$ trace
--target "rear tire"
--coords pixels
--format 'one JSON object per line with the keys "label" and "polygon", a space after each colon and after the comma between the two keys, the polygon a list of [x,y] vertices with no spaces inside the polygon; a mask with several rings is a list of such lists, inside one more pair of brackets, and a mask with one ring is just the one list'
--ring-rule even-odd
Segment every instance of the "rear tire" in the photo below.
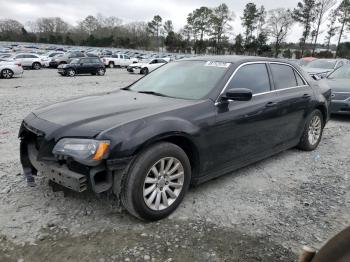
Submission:
{"label": "rear tire", "polygon": [[37,70],[41,69],[41,64],[37,62],[35,62],[32,64],[32,68],[35,70]]}
{"label": "rear tire", "polygon": [[315,109],[310,115],[305,126],[304,130],[299,143],[297,147],[302,150],[307,151],[312,151],[316,149],[321,140],[324,126],[324,121],[323,116],[320,110],[316,109]]}
{"label": "rear tire", "polygon": [[162,142],[154,145],[141,152],[131,166],[128,173],[122,182],[121,193],[121,202],[128,212],[139,219],[153,221],[167,217],[178,207],[189,187],[191,178],[191,168],[189,160],[186,154],[181,148],[174,144],[166,142]]}
{"label": "rear tire", "polygon": [[9,79],[13,77],[14,74],[12,70],[8,69],[3,69],[1,72],[1,78]]}

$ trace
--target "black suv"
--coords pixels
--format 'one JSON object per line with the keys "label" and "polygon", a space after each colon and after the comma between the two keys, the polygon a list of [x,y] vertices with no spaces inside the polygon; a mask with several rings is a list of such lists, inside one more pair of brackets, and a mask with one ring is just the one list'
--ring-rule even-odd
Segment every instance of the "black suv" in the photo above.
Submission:
{"label": "black suv", "polygon": [[58,73],[62,75],[63,76],[68,76],[72,77],[76,75],[77,74],[88,74],[97,75],[95,74],[102,76],[105,74],[105,66],[98,57],[85,57],[83,58],[78,58],[74,59],[68,64],[59,65],[58,68]]}

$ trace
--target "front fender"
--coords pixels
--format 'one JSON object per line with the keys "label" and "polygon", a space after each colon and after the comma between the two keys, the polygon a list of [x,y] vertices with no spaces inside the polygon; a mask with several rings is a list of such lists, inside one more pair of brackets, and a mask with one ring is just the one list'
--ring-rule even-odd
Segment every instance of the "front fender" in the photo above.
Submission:
{"label": "front fender", "polygon": [[182,136],[192,141],[196,145],[195,139],[200,131],[199,127],[184,119],[166,116],[166,117],[139,120],[121,127],[117,127],[102,133],[97,137],[100,139],[107,139],[111,141],[110,159],[123,158],[135,155],[139,149],[156,141],[172,136]]}

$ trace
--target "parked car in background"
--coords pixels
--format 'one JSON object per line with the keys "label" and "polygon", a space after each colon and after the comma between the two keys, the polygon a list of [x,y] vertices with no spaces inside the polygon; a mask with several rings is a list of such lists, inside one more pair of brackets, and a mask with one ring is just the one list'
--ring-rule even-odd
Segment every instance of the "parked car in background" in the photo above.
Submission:
{"label": "parked car in background", "polygon": [[340,68],[339,68],[328,75],[326,79],[320,81],[325,81],[331,87],[332,91],[331,114],[346,114],[350,115],[350,65],[346,65]]}
{"label": "parked car in background", "polygon": [[18,62],[1,61],[0,64],[0,78],[10,79],[11,78],[15,76],[22,76],[23,72],[23,69],[20,63]]}
{"label": "parked car in background", "polygon": [[331,72],[347,64],[349,64],[349,61],[345,59],[317,59],[313,61],[312,61],[305,66],[304,65],[304,70],[310,74],[312,76],[314,76],[318,78],[325,78]]}
{"label": "parked car in background", "polygon": [[105,67],[104,65],[99,58],[93,57],[86,57],[82,58],[76,58],[72,60],[69,64],[62,64],[58,66],[58,73],[62,75],[63,76],[68,76],[72,77],[76,75],[77,74],[89,74],[103,76],[105,73]]}
{"label": "parked car in background", "polygon": [[227,56],[205,56],[169,63],[163,66],[124,89],[87,96],[41,108],[28,115],[22,123],[19,134],[21,140],[20,157],[23,167],[27,174],[40,172],[54,182],[78,192],[90,189],[96,193],[113,193],[120,198],[123,205],[131,214],[144,220],[157,220],[166,217],[178,207],[191,184],[195,185],[217,177],[290,148],[297,147],[309,151],[316,149],[321,140],[323,129],[329,118],[330,88],[321,92],[317,82],[313,80],[298,67],[286,61],[259,57]]}
{"label": "parked car in background", "polygon": [[69,63],[75,58],[87,57],[88,56],[84,53],[79,51],[75,51],[73,52],[69,52],[63,55],[58,57],[54,57],[49,64],[50,66],[51,67],[56,68],[60,65],[64,64],[68,64]]}
{"label": "parked car in background", "polygon": [[154,70],[167,63],[168,63],[165,59],[157,58],[155,59],[149,60],[149,61],[131,64],[127,67],[127,71],[130,72],[138,73],[147,75],[150,72]]}
{"label": "parked car in background", "polygon": [[13,60],[21,64],[23,68],[31,68],[37,70],[41,68],[44,64],[45,62],[43,57],[39,55],[32,53],[18,53],[20,54],[15,54],[12,58],[11,56],[12,60]]}
{"label": "parked car in background", "polygon": [[317,59],[318,58],[312,57],[304,57],[300,59],[299,59],[297,63],[299,66],[303,67],[305,66],[311,62]]}
{"label": "parked car in background", "polygon": [[63,55],[64,53],[65,52],[57,51],[51,51],[47,53],[44,53],[42,56],[42,65],[45,67],[50,67],[50,63],[55,56],[59,55]]}
{"label": "parked car in background", "polygon": [[102,60],[105,65],[111,68],[118,67],[126,67],[133,63],[137,63],[139,59],[135,58],[131,58],[127,55],[121,54],[113,54],[115,55],[107,56],[103,57]]}

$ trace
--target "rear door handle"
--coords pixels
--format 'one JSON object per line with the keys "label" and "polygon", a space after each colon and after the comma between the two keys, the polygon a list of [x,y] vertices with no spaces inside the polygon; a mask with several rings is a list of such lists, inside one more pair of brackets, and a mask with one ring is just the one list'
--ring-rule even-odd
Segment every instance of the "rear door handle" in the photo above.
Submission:
{"label": "rear door handle", "polygon": [[278,103],[276,102],[269,102],[264,106],[268,107],[272,107],[277,106]]}
{"label": "rear door handle", "polygon": [[305,94],[301,97],[303,98],[307,99],[305,98],[310,98],[312,96],[308,94]]}

